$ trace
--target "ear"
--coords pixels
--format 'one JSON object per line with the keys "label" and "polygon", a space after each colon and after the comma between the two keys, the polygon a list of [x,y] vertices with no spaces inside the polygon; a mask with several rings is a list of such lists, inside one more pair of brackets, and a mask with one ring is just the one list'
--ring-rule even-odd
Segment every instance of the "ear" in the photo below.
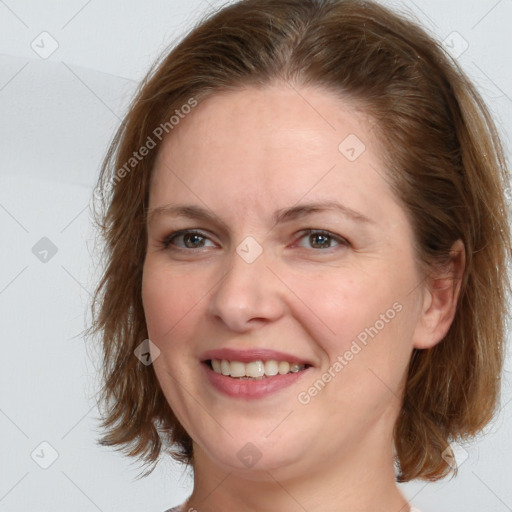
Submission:
{"label": "ear", "polygon": [[428,277],[424,288],[423,303],[413,339],[413,347],[419,349],[425,349],[433,347],[445,337],[454,319],[465,267],[465,253],[463,241],[459,239],[452,246],[450,253],[450,260],[448,264],[435,268]]}

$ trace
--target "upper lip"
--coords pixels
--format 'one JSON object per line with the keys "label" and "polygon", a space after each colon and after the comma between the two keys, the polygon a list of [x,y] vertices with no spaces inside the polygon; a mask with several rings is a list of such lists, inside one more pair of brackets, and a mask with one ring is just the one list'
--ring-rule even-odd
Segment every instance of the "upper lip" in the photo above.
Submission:
{"label": "upper lip", "polygon": [[266,361],[270,360],[285,361],[298,364],[311,365],[311,363],[304,359],[284,352],[261,348],[248,349],[244,350],[229,348],[223,348],[219,349],[208,350],[201,355],[200,360],[203,362],[215,359],[219,360],[238,361],[246,363],[253,361]]}

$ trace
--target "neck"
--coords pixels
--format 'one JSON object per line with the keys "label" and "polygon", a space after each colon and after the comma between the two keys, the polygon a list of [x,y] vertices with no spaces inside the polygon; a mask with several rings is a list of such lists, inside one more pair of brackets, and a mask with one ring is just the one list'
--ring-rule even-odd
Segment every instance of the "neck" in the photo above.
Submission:
{"label": "neck", "polygon": [[268,511],[293,512],[304,510],[311,512],[373,512],[378,511],[409,512],[409,505],[396,485],[391,441],[388,448],[372,446],[372,439],[366,439],[346,453],[329,454],[318,463],[319,456],[311,458],[317,461],[313,466],[310,460],[301,460],[285,468],[266,468],[250,472],[220,467],[199,448],[195,446],[194,490],[185,507],[184,511],[213,512],[227,512],[243,510],[249,512],[264,512]]}

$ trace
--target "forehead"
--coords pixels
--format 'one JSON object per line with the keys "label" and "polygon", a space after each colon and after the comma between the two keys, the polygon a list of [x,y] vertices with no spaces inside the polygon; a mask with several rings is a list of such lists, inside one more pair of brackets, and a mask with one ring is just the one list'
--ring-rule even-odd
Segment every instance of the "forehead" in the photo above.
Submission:
{"label": "forehead", "polygon": [[[223,151],[222,157],[230,149],[229,156],[233,157],[237,150],[248,152],[251,156],[263,146],[273,151],[269,156],[275,157],[277,153],[298,152],[327,151],[337,157],[339,150],[338,145],[347,135],[357,136],[365,146],[372,145],[372,140],[368,140],[373,123],[365,111],[357,107],[355,103],[340,99],[323,89],[308,87],[299,88],[286,83],[279,83],[259,88],[245,88],[233,91],[216,93],[206,99],[180,122],[179,126],[169,134],[164,144],[176,150],[183,142],[189,150],[200,156],[208,151]],[[260,154],[260,159],[266,155]]]}
{"label": "forehead", "polygon": [[[266,207],[285,207],[298,202],[303,198],[312,201],[337,198],[356,210],[366,203],[366,212],[378,217],[385,206],[383,194],[391,194],[384,179],[384,170],[379,158],[379,146],[370,117],[354,105],[318,88],[296,88],[286,83],[262,88],[250,88],[213,95],[197,106],[165,139],[160,149],[153,173],[150,201],[151,208],[180,199],[222,209],[229,205],[246,211],[253,208],[262,214]],[[379,197],[380,201],[365,201],[366,197]]]}

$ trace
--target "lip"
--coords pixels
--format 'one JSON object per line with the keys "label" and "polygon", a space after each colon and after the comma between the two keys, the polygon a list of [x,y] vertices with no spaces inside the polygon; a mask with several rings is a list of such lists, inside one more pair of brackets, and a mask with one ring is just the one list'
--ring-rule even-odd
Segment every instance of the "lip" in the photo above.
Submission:
{"label": "lip", "polygon": [[249,399],[260,399],[275,393],[291,385],[308,373],[311,367],[307,367],[303,370],[282,375],[271,376],[260,380],[254,380],[236,379],[217,373],[204,361],[201,366],[207,378],[212,386],[218,391],[224,395],[234,398]]}
{"label": "lip", "polygon": [[[257,348],[244,350],[229,348],[220,348],[204,352],[200,358],[202,367],[210,383],[219,392],[229,397],[247,399],[256,399],[265,397],[291,385],[308,373],[313,365],[308,361],[294,355],[270,349]],[[258,360],[264,362],[269,360],[284,361],[307,366],[303,370],[282,375],[277,375],[258,380],[235,379],[215,372],[208,363],[212,359],[238,361],[245,363]]]}
{"label": "lip", "polygon": [[204,363],[209,360],[213,359],[233,361],[239,361],[245,363],[260,360],[265,362],[269,360],[286,361],[290,363],[303,364],[308,366],[312,366],[311,362],[300,358],[291,354],[286,353],[269,349],[257,349],[243,350],[228,348],[222,348],[220,349],[215,349],[204,352],[200,357],[200,361]]}

